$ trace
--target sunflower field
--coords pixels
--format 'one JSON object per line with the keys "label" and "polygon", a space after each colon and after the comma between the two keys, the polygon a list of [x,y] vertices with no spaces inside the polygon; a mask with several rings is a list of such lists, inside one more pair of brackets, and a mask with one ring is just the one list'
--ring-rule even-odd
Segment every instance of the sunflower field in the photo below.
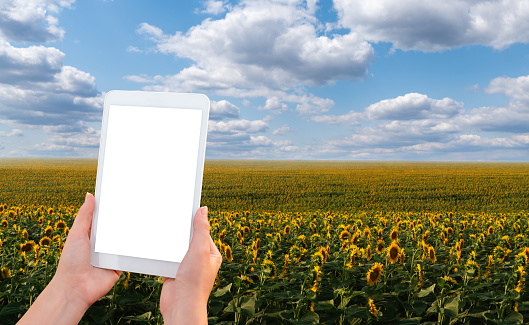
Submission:
{"label": "sunflower field", "polygon": [[[224,258],[208,303],[209,322],[213,324],[522,324],[529,322],[529,286],[528,280],[529,243],[529,163],[439,163],[264,161],[206,161],[201,205],[208,205],[212,237]],[[94,192],[97,160],[0,159],[0,324],[13,324],[30,306],[52,277],[69,230],[86,192]],[[163,324],[159,310],[161,278],[124,272],[114,288],[88,310],[81,324]]]}

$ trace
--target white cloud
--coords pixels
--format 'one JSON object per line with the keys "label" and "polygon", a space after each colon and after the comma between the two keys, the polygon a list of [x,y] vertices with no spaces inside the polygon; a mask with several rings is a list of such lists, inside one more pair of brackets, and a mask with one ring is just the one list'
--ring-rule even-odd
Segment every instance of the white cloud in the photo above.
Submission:
{"label": "white cloud", "polygon": [[212,120],[221,120],[225,118],[238,118],[240,115],[240,109],[236,106],[226,100],[222,100],[218,101],[210,101],[210,113],[209,118]]}
{"label": "white cloud", "polygon": [[25,48],[17,48],[4,41],[0,41],[0,83],[23,84],[29,82],[43,82],[52,80],[54,75],[61,72],[62,64],[64,57],[64,53],[55,48],[40,46],[32,46]]}
{"label": "white cloud", "polygon": [[348,28],[353,32],[362,35],[363,39],[375,42],[391,42],[394,48],[406,50],[437,51],[472,44],[491,46],[497,49],[502,49],[517,42],[527,43],[529,39],[529,6],[525,1],[511,0],[485,1],[459,0],[435,1],[405,0],[401,1],[383,0],[364,1],[360,0],[334,0],[334,6],[338,12],[340,23],[343,27]]}
{"label": "white cloud", "polygon": [[528,111],[529,109],[529,76],[521,76],[516,78],[502,77],[496,78],[491,81],[485,91],[492,94],[496,93],[503,94],[514,99],[514,103],[517,104],[516,107],[519,108],[518,104],[521,104],[523,110]]}
{"label": "white cloud", "polygon": [[288,134],[292,132],[292,130],[288,125],[284,124],[282,126],[274,130],[273,130],[272,134],[275,135],[284,135]]}
{"label": "white cloud", "polygon": [[265,121],[261,120],[257,120],[251,121],[244,119],[239,120],[231,120],[226,122],[222,121],[217,122],[213,121],[209,121],[208,126],[208,133],[222,133],[226,134],[251,133],[262,132],[268,129],[268,125]]}
{"label": "white cloud", "polygon": [[225,12],[231,7],[228,2],[228,1],[224,0],[220,1],[221,0],[207,0],[203,2],[203,9],[198,11],[198,12],[208,14],[217,15],[221,14]]}
{"label": "white cloud", "polygon": [[137,47],[133,46],[132,46],[128,46],[126,50],[127,52],[136,53],[141,53],[144,52]]}
{"label": "white cloud", "polygon": [[[529,151],[523,153],[529,146],[529,102],[526,97],[528,78],[524,76],[517,78],[497,78],[492,81],[487,89],[488,93],[503,93],[512,99],[510,103],[504,107],[483,107],[464,109],[463,104],[449,98],[438,100],[430,98],[426,95],[413,93],[381,101],[368,106],[362,112],[352,111],[340,116],[332,115],[318,115],[310,117],[313,121],[330,124],[341,124],[355,127],[350,135],[331,139],[321,139],[337,157],[356,159],[363,153],[366,159],[414,159],[425,153],[429,159],[450,158],[457,160],[483,160],[478,156],[489,150],[495,151],[484,160],[505,160],[505,154],[514,159],[527,159]],[[473,154],[464,156],[464,152]]]}
{"label": "white cloud", "polygon": [[[2,132],[1,136],[22,136],[25,129],[42,130],[51,137],[46,139],[45,143],[29,148],[20,148],[10,151],[23,155],[47,151],[58,154],[75,151],[77,146],[82,145],[82,141],[67,141],[59,140],[66,136],[70,139],[81,137],[91,131],[83,124],[92,121],[99,121],[101,117],[102,95],[97,90],[94,77],[89,74],[74,67],[62,64],[66,55],[56,48],[37,44],[61,40],[65,31],[59,27],[59,22],[56,16],[62,9],[71,7],[75,0],[4,0],[0,5],[0,119],[14,128],[11,132]],[[25,47],[12,45],[28,43],[38,43]]]}
{"label": "white cloud", "polygon": [[272,140],[266,137],[267,136],[250,136],[250,144],[256,146],[268,146],[272,145]]}
{"label": "white cloud", "polygon": [[43,0],[2,0],[0,7],[0,40],[19,42],[32,42],[43,43],[62,39],[64,35],[64,30],[58,26],[58,19],[52,14],[56,14],[63,8],[69,8],[76,0],[61,0],[57,1]]}
{"label": "white cloud", "polygon": [[331,124],[337,124],[353,126],[359,126],[361,121],[370,120],[410,120],[433,119],[446,119],[455,116],[463,107],[463,103],[461,103],[449,98],[444,98],[440,100],[429,98],[427,95],[415,93],[409,93],[404,95],[389,99],[386,99],[370,105],[361,112],[351,111],[343,115],[316,115],[311,117],[312,121]]}
{"label": "white cloud", "polygon": [[15,137],[23,136],[24,134],[22,130],[18,129],[13,129],[9,132],[4,131],[0,131],[0,137]]}
{"label": "white cloud", "polygon": [[[193,91],[214,92],[218,95],[242,98],[265,97],[267,102],[260,109],[282,112],[288,109],[288,103],[294,103],[297,110],[302,114],[322,113],[329,110],[335,104],[332,100],[315,96],[307,91],[304,86],[325,85],[342,79],[357,80],[364,78],[368,68],[374,57],[374,51],[371,45],[355,33],[344,35],[329,33],[316,17],[317,1],[287,0],[268,0],[264,1],[243,1],[229,9],[222,19],[206,19],[200,24],[192,27],[186,32],[178,31],[172,35],[164,32],[158,27],[143,22],[138,29],[138,33],[142,34],[156,43],[157,51],[192,60],[193,64],[174,75],[166,76],[156,76],[149,78],[128,76],[129,80],[154,83],[143,88],[147,90],[191,92]],[[215,6],[221,5],[215,1]]]}
{"label": "white cloud", "polygon": [[268,98],[267,99],[264,106],[257,108],[263,110],[268,110],[276,112],[283,112],[287,110],[288,110],[288,105],[284,103],[282,103],[278,97],[273,96]]}
{"label": "white cloud", "polygon": [[414,93],[410,93],[403,96],[391,99],[383,100],[377,103],[371,105],[365,109],[365,113],[368,119],[375,120],[407,120],[414,119],[437,118],[447,118],[455,115],[464,105],[450,98],[446,98],[439,100],[433,99],[423,94]]}
{"label": "white cloud", "polygon": [[343,115],[315,115],[311,117],[311,120],[322,123],[331,124],[343,125],[354,126],[359,126],[361,120],[365,120],[365,115],[366,114],[354,111],[351,111]]}

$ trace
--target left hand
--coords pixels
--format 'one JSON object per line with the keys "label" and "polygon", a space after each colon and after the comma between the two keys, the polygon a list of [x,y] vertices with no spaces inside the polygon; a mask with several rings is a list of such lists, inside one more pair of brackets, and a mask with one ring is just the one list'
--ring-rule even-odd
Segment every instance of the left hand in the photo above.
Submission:
{"label": "left hand", "polygon": [[93,194],[87,193],[84,202],[77,215],[65,243],[53,281],[59,282],[82,300],[79,300],[88,306],[88,307],[108,292],[118,280],[122,271],[117,271],[99,268],[92,266],[90,262],[90,240],[92,219],[95,205],[95,200]]}
{"label": "left hand", "polygon": [[91,225],[95,202],[94,197],[87,193],[83,204],[78,213],[67,238],[60,258],[56,273],[52,280],[17,324],[21,325],[40,324],[38,325],[78,324],[86,311],[92,304],[108,292],[119,279],[122,272],[93,267],[90,262],[90,246]]}

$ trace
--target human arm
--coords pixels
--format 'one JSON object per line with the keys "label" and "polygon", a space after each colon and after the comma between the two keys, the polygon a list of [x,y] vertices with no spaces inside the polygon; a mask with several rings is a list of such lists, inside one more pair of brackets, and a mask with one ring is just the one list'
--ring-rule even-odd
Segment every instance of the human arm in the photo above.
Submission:
{"label": "human arm", "polygon": [[77,324],[90,306],[110,290],[120,277],[121,272],[94,267],[90,263],[90,239],[92,218],[95,204],[94,196],[87,193],[83,204],[76,217],[64,246],[55,275],[30,308],[17,324],[21,325],[28,324]]}
{"label": "human arm", "polygon": [[193,236],[188,250],[180,265],[175,278],[164,278],[164,282],[160,299],[160,310],[162,314],[166,325],[179,324],[207,324],[207,302],[215,280],[216,275],[222,262],[222,257],[214,243],[210,235],[210,228],[207,216],[207,207],[201,207],[196,214],[193,223]]}

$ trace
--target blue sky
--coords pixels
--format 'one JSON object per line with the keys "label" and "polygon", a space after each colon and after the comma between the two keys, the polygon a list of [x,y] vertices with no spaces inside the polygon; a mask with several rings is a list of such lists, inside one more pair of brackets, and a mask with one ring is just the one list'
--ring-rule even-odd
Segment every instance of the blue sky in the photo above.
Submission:
{"label": "blue sky", "polygon": [[116,89],[206,93],[212,102],[206,158],[483,161],[529,161],[529,3],[511,0],[475,1],[362,0],[306,1],[288,0],[222,1],[72,0],[4,0],[0,5],[0,157],[97,157],[104,93]]}

